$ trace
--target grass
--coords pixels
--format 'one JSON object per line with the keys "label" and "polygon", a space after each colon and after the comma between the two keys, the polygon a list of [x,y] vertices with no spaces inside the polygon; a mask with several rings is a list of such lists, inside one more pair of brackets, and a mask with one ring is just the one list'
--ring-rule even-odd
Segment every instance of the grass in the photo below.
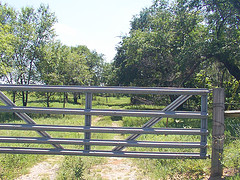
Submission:
{"label": "grass", "polygon": [[[176,178],[183,179],[201,179],[210,174],[211,163],[210,159],[202,160],[176,159],[133,159],[134,163],[146,174],[150,176],[150,179],[172,179]],[[50,156],[36,155],[22,155],[0,154],[0,179],[13,179],[28,172],[28,168],[32,166],[38,162],[46,160]],[[235,173],[225,179],[239,179],[239,174],[236,173],[240,170],[239,162],[240,142],[238,131],[240,119],[233,120],[226,120],[226,137],[224,146],[223,167],[229,169],[233,169]],[[79,179],[83,178],[87,179],[90,172],[91,167],[105,162],[107,158],[95,157],[64,156],[58,175],[58,179]],[[121,97],[109,97],[93,96],[93,108],[102,109],[152,109],[162,109],[162,106],[143,105],[133,106],[130,103],[130,98],[125,96]],[[31,117],[35,120],[37,124],[68,125],[79,126],[84,124],[84,116],[72,115],[67,115],[63,117],[62,115],[45,115],[31,114]],[[141,127],[150,118],[128,117],[114,117],[106,116],[95,122],[93,116],[93,121],[98,126],[112,126],[112,124],[116,124],[128,127]],[[155,127],[173,127],[196,128],[200,126],[200,120],[190,119],[167,119],[165,118],[155,125]],[[164,141],[199,141],[200,136],[150,135],[143,135],[137,140]],[[36,132],[28,131],[5,131],[1,130],[0,136],[19,136],[40,137]],[[85,134],[81,133],[61,132],[48,132],[52,137],[65,138],[83,138]],[[9,113],[0,113],[0,123],[26,123]],[[34,93],[30,93],[29,106],[46,106],[45,100],[38,100]],[[128,150],[147,151],[190,151],[187,149],[182,150],[176,149],[139,148],[128,148]],[[116,134],[98,133],[92,133],[92,139],[113,139]],[[84,96],[79,99],[78,104],[73,104],[71,98],[66,105],[67,108],[84,108]],[[46,147],[51,147],[51,145],[14,144],[9,144],[1,143],[0,146],[12,146],[35,147],[43,148]],[[54,107],[63,107],[62,100],[58,100],[56,96],[49,106]],[[92,149],[105,150],[110,150],[112,147],[101,147],[93,146]],[[63,145],[67,148],[76,148],[83,149],[83,146],[69,145]],[[208,139],[209,146],[208,151],[211,155],[211,133]],[[118,139],[124,139],[128,135],[117,135]],[[20,99],[18,99],[16,104],[21,105]],[[197,148],[195,151],[199,151]]]}
{"label": "grass", "polygon": [[81,157],[74,157],[74,158],[70,156],[65,156],[64,160],[61,165],[59,170],[57,179],[70,179],[68,180],[75,179],[83,179],[84,164]]}

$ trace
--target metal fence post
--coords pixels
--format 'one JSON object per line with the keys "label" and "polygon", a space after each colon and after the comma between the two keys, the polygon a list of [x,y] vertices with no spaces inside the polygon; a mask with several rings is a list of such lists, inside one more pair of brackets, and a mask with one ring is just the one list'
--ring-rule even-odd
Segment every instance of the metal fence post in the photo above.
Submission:
{"label": "metal fence post", "polygon": [[[201,98],[201,112],[206,113],[207,113],[207,95],[202,95]],[[205,118],[201,120],[201,129],[203,130],[207,130],[207,118]],[[201,156],[205,157],[207,152],[207,147],[203,147],[205,148],[201,148],[200,153]],[[207,144],[207,135],[201,135],[201,143]]]}
{"label": "metal fence post", "polygon": [[224,89],[222,88],[217,88],[213,90],[213,121],[212,140],[212,153],[211,172],[211,179],[221,179],[223,172],[222,165],[221,165],[223,149],[224,139],[224,98],[225,100],[224,93]]}
{"label": "metal fence post", "polygon": [[[85,109],[90,110],[92,107],[92,93],[86,93],[85,102],[86,100],[85,105]],[[91,125],[91,115],[85,115],[85,125],[86,127],[90,127]],[[85,132],[85,137],[86,141],[87,139],[91,139],[91,133],[89,132]],[[90,145],[85,145],[84,148],[84,150],[90,150]]]}

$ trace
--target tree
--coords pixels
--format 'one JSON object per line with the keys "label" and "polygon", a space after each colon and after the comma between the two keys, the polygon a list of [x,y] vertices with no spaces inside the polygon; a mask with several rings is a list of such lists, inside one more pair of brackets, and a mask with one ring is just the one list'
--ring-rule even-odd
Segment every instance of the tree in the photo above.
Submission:
{"label": "tree", "polygon": [[102,82],[101,82],[100,86],[107,86],[114,85],[114,80],[116,80],[116,73],[112,63],[104,63],[103,67],[103,71],[101,77]]}
{"label": "tree", "polygon": [[[103,55],[99,54],[95,51],[91,51],[85,46],[70,47],[62,45],[60,41],[55,41],[55,35],[53,27],[54,23],[57,21],[54,13],[51,13],[48,6],[42,5],[37,9],[26,7],[23,8],[18,12],[7,6],[7,5],[0,5],[0,54],[1,58],[0,65],[0,79],[8,83],[25,85],[39,83],[49,85],[100,85],[103,80],[102,76],[104,64],[103,59]],[[27,106],[28,96],[28,92],[22,92],[22,98],[23,106]],[[53,93],[46,93],[45,95],[47,99],[47,106],[49,106],[50,99]],[[74,94],[74,102],[77,103],[77,94]]]}
{"label": "tree", "polygon": [[240,55],[240,46],[239,48],[240,38],[239,34],[240,32],[239,27],[240,19],[239,2],[234,0],[229,1],[223,0],[203,0],[201,1],[190,1],[185,5],[193,10],[197,11],[197,9],[201,10],[205,18],[206,26],[208,30],[208,40],[205,42],[206,50],[203,54],[205,57],[213,61],[217,61],[223,64],[232,76],[238,81],[240,80],[240,65],[239,61]]}
{"label": "tree", "polygon": [[114,63],[119,77],[118,84],[130,85],[131,84],[139,86],[184,86],[184,82],[191,77],[202,61],[201,57],[202,43],[199,39],[204,39],[206,30],[205,30],[204,26],[199,23],[202,18],[199,14],[184,7],[180,1],[173,6],[169,6],[165,1],[156,1],[151,7],[142,11],[139,16],[135,16],[131,23],[132,27],[129,36],[123,38],[118,48]]}
{"label": "tree", "polygon": [[[8,81],[9,83],[24,84],[28,84],[33,83],[38,81],[38,74],[36,65],[41,59],[45,55],[41,51],[43,48],[45,46],[53,40],[54,35],[53,26],[56,21],[54,14],[50,12],[48,6],[41,5],[37,10],[29,7],[22,8],[20,12],[12,12],[12,17],[10,12],[9,7],[7,13],[2,13],[2,17],[1,19],[5,20],[6,25],[10,26],[12,29],[12,33],[14,36],[14,40],[13,51],[12,55],[7,57],[8,63],[6,67],[11,68],[11,71],[7,71],[3,76],[3,79]],[[22,97],[23,105],[26,106],[28,99],[28,92],[22,92]]]}
{"label": "tree", "polygon": [[91,51],[85,46],[84,46],[78,45],[80,46],[72,47],[72,52],[76,52],[78,55],[86,59],[86,65],[88,66],[89,70],[92,75],[91,81],[90,81],[88,85],[92,85],[96,86],[101,84],[102,82],[102,77],[104,62],[103,55],[101,54],[99,54],[95,51]]}
{"label": "tree", "polygon": [[[128,36],[123,37],[116,54],[114,64],[118,77],[116,84],[147,86],[184,86],[189,85],[189,81],[193,81],[201,69],[206,69],[210,66],[219,67],[213,72],[217,73],[224,67],[238,82],[240,78],[239,50],[239,4],[234,0],[230,1],[222,0],[203,0],[195,1],[191,0],[187,1],[182,0],[178,0],[169,5],[166,1],[160,0],[156,0],[152,6],[141,11],[139,15],[134,17],[131,23],[131,29]],[[218,85],[224,84],[220,81]]]}
{"label": "tree", "polygon": [[15,20],[15,14],[14,10],[6,5],[1,5],[0,3],[0,78],[1,78],[9,83],[13,82],[12,81],[11,77],[8,77],[7,75],[14,70],[13,67],[13,63],[11,60],[12,55],[13,57],[14,51],[14,44],[16,43],[13,30],[14,30],[14,27],[13,27]]}
{"label": "tree", "polygon": [[[75,47],[70,47],[63,45],[59,42],[53,42],[50,46],[45,46],[43,51],[45,55],[37,65],[39,74],[43,84],[50,85],[88,85],[91,81],[92,75],[87,64],[86,57],[78,54]],[[74,93],[74,102],[77,103],[77,95],[78,94]],[[49,102],[50,96],[53,94],[49,93],[47,95],[47,102]]]}

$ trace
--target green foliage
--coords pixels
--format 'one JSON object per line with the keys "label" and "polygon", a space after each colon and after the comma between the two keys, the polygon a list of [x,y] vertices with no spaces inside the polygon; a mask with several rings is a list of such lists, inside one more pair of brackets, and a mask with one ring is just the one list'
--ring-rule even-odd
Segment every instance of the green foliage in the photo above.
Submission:
{"label": "green foliage", "polygon": [[151,7],[143,9],[139,14],[133,17],[131,24],[131,29],[128,35],[123,37],[117,48],[117,53],[113,64],[116,70],[115,85],[152,86],[163,86],[202,87],[207,88],[222,87],[226,88],[227,103],[239,102],[238,96],[239,92],[240,65],[239,63],[240,53],[239,44],[240,40],[239,23],[239,5],[234,1],[212,0],[202,1],[187,0],[189,1],[176,0],[169,4],[163,0],[156,0]]}
{"label": "green foliage", "polygon": [[0,179],[13,179],[23,173],[26,173],[26,169],[31,166],[40,161],[45,157],[41,157],[40,155],[23,155],[19,154],[15,155],[11,154],[1,154],[0,159]]}
{"label": "green foliage", "polygon": [[225,167],[238,169],[239,171],[240,167],[240,138],[236,139],[238,140],[233,140],[226,146],[225,147],[223,152],[224,152],[223,164]]}
{"label": "green foliage", "polygon": [[225,180],[240,180],[240,174],[236,174],[235,176],[231,177],[225,177]]}
{"label": "green foliage", "polygon": [[[60,41],[59,42],[53,43],[49,46],[44,49],[46,55],[43,58],[38,64],[38,70],[40,74],[41,78],[44,84],[51,85],[87,85],[90,83],[92,76],[93,76],[88,67],[86,58],[82,55],[78,53],[76,48],[72,48],[65,46],[61,45]],[[77,47],[81,49],[81,46]]]}
{"label": "green foliage", "polygon": [[28,7],[22,8],[20,12],[17,11],[16,22],[13,26],[15,30],[14,35],[18,42],[15,45],[15,52],[12,60],[15,71],[8,75],[13,77],[11,84],[12,83],[25,84],[29,84],[37,81],[38,75],[36,67],[37,63],[42,59],[44,52],[41,50],[50,43],[49,42],[53,40],[54,34],[52,28],[56,20],[55,14],[51,13],[48,6],[40,5],[40,7],[36,10],[32,8]]}
{"label": "green foliage", "polygon": [[61,165],[58,174],[58,178],[56,179],[63,180],[71,180],[76,179],[80,180],[83,179],[84,164],[83,163],[82,159],[79,157],[69,156],[65,156],[63,161]]}
{"label": "green foliage", "polygon": [[140,117],[123,117],[123,126],[126,127],[140,127],[144,125],[149,119],[150,118]]}
{"label": "green foliage", "polygon": [[0,78],[1,78],[5,76],[10,72],[13,70],[10,64],[11,64],[11,61],[9,61],[10,57],[14,54],[14,43],[16,43],[16,41],[13,32],[13,27],[9,24],[12,24],[15,19],[15,17],[14,19],[15,13],[12,8],[11,8],[6,5],[0,5]]}
{"label": "green foliage", "polygon": [[91,80],[89,80],[87,85],[91,85],[98,86],[102,83],[103,83],[103,77],[102,77],[104,65],[103,59],[103,55],[101,54],[99,54],[95,51],[91,51],[85,46],[76,46],[78,47],[73,47],[71,48],[72,52],[76,53],[77,54],[81,57],[86,61],[86,66],[87,66],[89,71],[91,75]]}
{"label": "green foliage", "polygon": [[[9,6],[0,4],[0,78],[3,82],[11,84],[33,84],[37,83],[51,85],[98,85],[103,84],[103,80],[107,78],[102,76],[104,67],[103,56],[95,51],[91,51],[85,46],[68,47],[55,40],[55,34],[54,25],[57,21],[55,14],[51,12],[48,6],[41,4],[39,8],[35,9],[31,7],[23,7],[19,12]],[[23,106],[26,106],[28,101],[28,92],[22,92],[22,100]],[[45,98],[50,99],[53,94],[49,93]],[[77,103],[77,95],[74,94],[75,98]]]}
{"label": "green foliage", "polygon": [[202,60],[199,59],[202,42],[198,41],[204,38],[205,34],[204,26],[199,23],[202,19],[198,12],[194,12],[184,7],[180,3],[173,6],[169,6],[163,1],[158,1],[151,7],[142,11],[139,16],[135,16],[132,22],[132,28],[128,37],[123,37],[118,49],[114,64],[117,69],[117,73],[119,78],[117,83],[128,85],[132,84],[138,86],[182,86],[184,83],[198,66]]}
{"label": "green foliage", "polygon": [[233,139],[237,137],[238,138],[240,138],[240,118],[225,118],[225,131],[227,138],[227,139],[231,141],[232,139],[233,137]]}

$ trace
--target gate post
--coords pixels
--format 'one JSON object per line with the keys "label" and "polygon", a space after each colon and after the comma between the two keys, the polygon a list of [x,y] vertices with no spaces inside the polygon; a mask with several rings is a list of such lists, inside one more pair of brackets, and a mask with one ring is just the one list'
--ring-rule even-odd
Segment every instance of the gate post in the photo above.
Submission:
{"label": "gate post", "polygon": [[212,154],[211,171],[211,175],[210,179],[221,179],[222,175],[223,175],[223,171],[221,163],[222,159],[223,148],[224,140],[224,100],[225,98],[224,93],[224,89],[222,88],[215,88],[217,89],[213,89],[213,120],[212,139]]}

